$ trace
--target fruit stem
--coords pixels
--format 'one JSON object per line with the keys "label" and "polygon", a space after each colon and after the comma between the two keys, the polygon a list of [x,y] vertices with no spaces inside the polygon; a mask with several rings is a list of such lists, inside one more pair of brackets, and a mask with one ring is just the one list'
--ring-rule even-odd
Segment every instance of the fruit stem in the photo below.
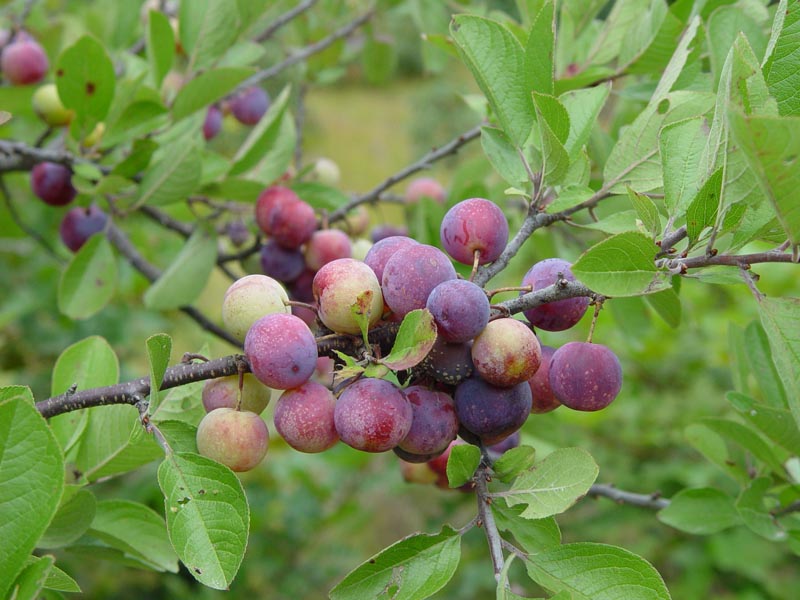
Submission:
{"label": "fruit stem", "polygon": [[494,295],[500,293],[516,291],[520,291],[528,293],[533,291],[533,285],[528,285],[526,286],[514,286],[502,287],[486,292],[486,293],[490,300]]}
{"label": "fruit stem", "polygon": [[592,339],[599,314],[603,306],[604,298],[599,296],[593,300],[594,308],[595,306],[594,313],[588,334],[587,343],[592,343]]}
{"label": "fruit stem", "polygon": [[476,249],[474,252],[473,267],[469,279],[470,282],[472,282],[476,274],[478,269],[481,252],[480,250]]}
{"label": "fruit stem", "polygon": [[283,302],[285,306],[292,306],[305,308],[312,311],[318,315],[318,311],[317,307],[312,304],[294,300],[286,300]]}

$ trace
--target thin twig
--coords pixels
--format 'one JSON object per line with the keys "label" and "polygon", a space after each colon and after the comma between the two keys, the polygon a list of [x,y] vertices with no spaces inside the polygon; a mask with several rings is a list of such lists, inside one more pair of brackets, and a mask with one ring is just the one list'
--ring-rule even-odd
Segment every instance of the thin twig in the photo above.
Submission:
{"label": "thin twig", "polygon": [[625,491],[608,484],[593,484],[588,492],[587,496],[598,498],[602,497],[610,499],[620,504],[628,504],[645,508],[660,510],[669,506],[671,500],[661,497],[659,493],[642,494]]}
{"label": "thin twig", "polygon": [[478,518],[488,542],[494,570],[495,579],[499,581],[500,575],[505,561],[502,549],[502,541],[491,508],[491,496],[488,490],[488,483],[490,479],[491,467],[489,462],[482,461],[475,474],[475,486],[478,508]]}
{"label": "thin twig", "polygon": [[304,0],[291,9],[275,18],[263,32],[253,38],[253,41],[257,43],[263,43],[273,36],[276,31],[312,7],[319,0]]}

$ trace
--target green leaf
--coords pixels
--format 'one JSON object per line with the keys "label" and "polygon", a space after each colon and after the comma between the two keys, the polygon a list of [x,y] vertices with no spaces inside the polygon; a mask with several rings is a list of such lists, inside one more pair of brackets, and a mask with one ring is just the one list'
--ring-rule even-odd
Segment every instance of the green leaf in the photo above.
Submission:
{"label": "green leaf", "polygon": [[491,507],[498,529],[512,534],[522,549],[529,553],[535,553],[559,546],[561,542],[561,533],[554,516],[541,519],[526,519],[521,516],[526,507],[520,506],[509,507],[500,502],[492,502]]}
{"label": "green leaf", "polygon": [[532,22],[529,32],[525,50],[525,59],[526,69],[531,75],[531,89],[539,93],[553,95],[555,36],[555,13],[553,0],[544,0],[539,8],[538,13],[531,17]]}
{"label": "green leaf", "polygon": [[209,227],[198,226],[187,241],[178,255],[169,266],[144,294],[144,304],[149,308],[159,310],[173,309],[192,303],[201,293],[216,263],[217,253],[217,243],[215,231]]}
{"label": "green leaf", "polygon": [[295,182],[289,187],[302,199],[318,210],[328,210],[332,211],[345,205],[352,199],[338,189],[316,182]]}
{"label": "green leaf", "polygon": [[481,459],[480,449],[476,446],[469,444],[464,445],[454,445],[449,456],[446,469],[448,481],[451,488],[457,488],[472,480],[474,474],[480,463]]}
{"label": "green leaf", "polygon": [[149,139],[138,139],[134,141],[128,156],[116,165],[112,170],[112,175],[119,175],[130,178],[136,175],[143,170],[149,165],[154,152],[158,148],[158,144]]}
{"label": "green leaf", "polygon": [[783,383],[789,407],[797,425],[800,429],[800,300],[793,298],[761,298],[758,304],[760,319],[768,338],[777,370]]}
{"label": "green leaf", "polygon": [[89,527],[95,515],[96,501],[92,492],[86,489],[78,489],[78,491],[66,498],[66,490],[60,505],[49,526],[37,543],[37,547],[46,549],[64,547],[75,541],[83,535]]}
{"label": "green leaf", "polygon": [[646,300],[661,318],[672,328],[676,328],[680,325],[682,313],[680,298],[673,288],[669,287],[659,292],[645,296]]}
{"label": "green leaf", "polygon": [[771,480],[767,477],[760,477],[753,480],[742,492],[736,502],[736,507],[746,526],[757,534],[771,541],[781,541],[786,539],[787,535],[777,522],[776,518],[770,513],[764,504],[764,497],[771,486]]}
{"label": "green leaf", "polygon": [[699,165],[708,140],[707,126],[703,117],[694,117],[663,126],[659,139],[660,154],[663,171],[664,203],[670,216],[681,215],[696,195],[700,185],[701,172]]}
{"label": "green leaf", "polygon": [[160,86],[164,77],[172,67],[175,55],[175,41],[173,31],[167,15],[150,9],[146,41],[146,51],[155,85]]}
{"label": "green leaf", "polygon": [[450,527],[444,527],[439,534],[414,534],[386,548],[352,571],[330,591],[330,600],[363,600],[385,598],[387,593],[395,600],[421,600],[429,597],[444,587],[454,574],[461,557],[460,535]]}
{"label": "green leaf", "polygon": [[746,425],[727,419],[707,417],[699,419],[699,423],[735,444],[740,446],[764,463],[776,473],[780,474],[784,472],[783,466],[773,452],[771,447],[754,431]]}
{"label": "green leaf", "polygon": [[103,120],[108,113],[115,91],[116,77],[113,64],[102,44],[89,35],[84,35],[62,52],[57,62],[55,70],[58,95],[65,107],[75,110],[77,121],[83,124],[85,136],[96,123]]}
{"label": "green leaf", "polygon": [[752,321],[744,331],[743,345],[750,368],[750,371],[758,382],[758,386],[767,402],[773,406],[785,409],[788,405],[786,395],[770,349],[768,337],[764,329],[758,321]]}
{"label": "green leaf", "polygon": [[710,535],[741,523],[741,519],[734,505],[734,499],[720,490],[709,488],[683,489],[672,497],[668,506],[658,512],[657,516],[660,521],[670,526],[685,532],[696,535]]}
{"label": "green leaf", "polygon": [[586,229],[590,229],[607,233],[612,235],[627,232],[631,232],[640,231],[640,227],[637,226],[637,213],[633,210],[626,210],[612,213],[608,216],[596,222],[591,222],[580,226]]}
{"label": "green leaf", "polygon": [[493,470],[496,477],[505,483],[509,482],[515,477],[521,473],[528,470],[533,466],[535,457],[535,448],[523,445],[506,451],[493,465]]}
{"label": "green leaf", "polygon": [[532,75],[526,68],[526,55],[520,43],[506,27],[495,21],[472,15],[456,15],[451,22],[450,31],[463,59],[492,108],[503,130],[516,147],[521,147],[530,133],[534,120],[534,108],[530,93],[533,88]]}
{"label": "green leaf", "polygon": [[208,67],[223,55],[236,39],[241,25],[236,3],[228,0],[194,0],[190,2],[181,2],[179,12],[179,28],[180,40],[188,59],[188,71],[191,72]]}
{"label": "green leaf", "polygon": [[198,581],[215,589],[228,589],[239,568],[246,548],[250,521],[248,504],[240,481],[230,469],[205,457],[190,453],[175,453],[167,456],[158,469],[159,484],[165,496],[165,510],[169,535],[173,547],[188,570]]}
{"label": "green leaf", "polygon": [[567,138],[570,130],[569,117],[566,110],[555,97],[542,95],[533,91],[533,96],[541,139],[543,169],[543,182],[550,185],[558,184],[566,173],[570,164],[569,156],[563,145]]}
{"label": "green leaf", "polygon": [[372,290],[365,290],[356,297],[356,301],[350,306],[350,312],[358,325],[361,332],[365,347],[369,349],[368,331],[372,314],[372,309],[371,309],[374,293]]}
{"label": "green leaf", "polygon": [[0,521],[0,596],[4,598],[23,567],[41,535],[46,529],[57,509],[64,485],[64,460],[57,441],[47,424],[33,405],[33,398],[29,389],[21,386],[0,387],[0,505],[3,517]]}
{"label": "green leaf", "polygon": [[36,600],[44,587],[49,576],[54,566],[55,559],[52,555],[47,555],[34,562],[29,563],[19,575],[13,586],[14,592],[12,596],[14,600]]}
{"label": "green leaf", "polygon": [[252,69],[243,68],[223,67],[225,68],[211,69],[201,74],[182,87],[175,98],[172,108],[172,116],[174,121],[178,121],[203,108],[207,107],[228,95],[239,84],[253,73]]}
{"label": "green leaf", "polygon": [[718,80],[727,56],[737,37],[741,35],[746,37],[748,44],[752,46],[755,56],[762,57],[766,44],[766,37],[762,30],[763,26],[753,18],[752,14],[738,6],[722,6],[711,14],[707,23],[707,35],[709,43],[711,69]]}
{"label": "green leaf", "polygon": [[159,571],[178,572],[177,558],[168,537],[164,519],[149,507],[136,502],[125,500],[106,500],[97,503],[97,512],[89,531],[90,535],[119,550],[147,564],[153,569]]}
{"label": "green leaf", "polygon": [[481,143],[484,153],[499,175],[510,184],[516,186],[529,183],[529,178],[519,155],[513,144],[502,130],[486,126],[481,128]]}
{"label": "green leaf", "polygon": [[575,277],[595,292],[608,296],[634,296],[660,291],[668,285],[656,270],[655,261],[656,247],[651,239],[639,232],[627,232],[610,237],[587,250],[571,268]]}
{"label": "green leaf", "polygon": [[527,567],[530,577],[535,581],[552,592],[569,592],[573,600],[670,600],[670,595],[659,573],[644,559],[622,548],[596,543],[572,543],[529,556]]}
{"label": "green leaf", "polygon": [[401,324],[391,352],[379,362],[394,370],[403,370],[411,368],[423,360],[435,343],[437,336],[436,326],[432,314],[426,309],[417,309],[408,313],[404,318]]}
{"label": "green leaf", "polygon": [[572,184],[564,187],[554,201],[547,205],[547,212],[554,213],[572,208],[590,199],[595,194],[595,190],[583,185],[576,185]]}
{"label": "green leaf", "polygon": [[170,389],[162,399],[156,411],[151,414],[151,418],[160,422],[173,419],[196,424],[207,414],[202,404],[202,389],[205,382],[201,381]]}
{"label": "green leaf", "polygon": [[264,158],[266,153],[283,137],[281,126],[290,96],[290,87],[286,86],[273,101],[268,110],[241,145],[233,158],[233,165],[228,175],[234,176],[248,171]]}
{"label": "green leaf", "polygon": [[397,66],[398,60],[398,55],[394,44],[388,40],[379,38],[371,35],[366,40],[361,54],[364,76],[367,82],[374,85],[379,85],[388,82],[393,76]]}
{"label": "green leaf", "polygon": [[605,83],[594,87],[566,92],[559,97],[559,101],[566,109],[568,114],[570,127],[569,134],[564,144],[570,159],[574,160],[580,151],[588,142],[592,131],[597,124],[599,115],[608,97],[611,87],[611,83]]}
{"label": "green leaf", "polygon": [[726,394],[726,398],[743,418],[760,430],[766,437],[795,455],[800,456],[800,431],[788,410],[777,408],[759,403],[743,394],[731,391]]}
{"label": "green leaf", "polygon": [[742,149],[750,167],[755,171],[762,189],[772,205],[784,230],[793,244],[800,244],[800,171],[798,159],[800,159],[800,117],[745,116],[735,111],[730,113],[733,136]]}
{"label": "green leaf", "polygon": [[701,19],[699,15],[695,15],[691,20],[685,30],[669,62],[665,68],[661,78],[650,100],[650,105],[658,105],[668,95],[683,70],[692,51],[692,45],[694,42],[701,23]]}
{"label": "green leaf", "polygon": [[539,519],[564,512],[580,498],[586,494],[599,473],[599,469],[593,458],[585,451],[579,448],[562,448],[554,451],[530,470],[521,474],[514,482],[508,491],[495,493],[491,496],[504,497],[510,507],[521,503],[527,506],[520,516],[527,519]]}
{"label": "green leaf", "polygon": [[140,186],[139,195],[135,206],[146,204],[154,206],[160,206],[184,200],[199,186],[202,174],[202,163],[199,151],[199,143],[192,134],[191,138],[182,138],[174,141],[161,148],[158,152],[154,161],[144,174]]}
{"label": "green leaf", "polygon": [[172,347],[172,339],[168,334],[160,333],[149,337],[146,341],[146,348],[150,370],[150,385],[149,414],[153,414],[157,410],[160,403],[161,394],[160,390],[164,375],[169,364]]}
{"label": "green leaf", "polygon": [[197,453],[196,434],[197,428],[189,423],[178,420],[162,420],[158,422],[158,428],[164,436],[172,449],[176,452],[186,452]]}
{"label": "green leaf", "polygon": [[764,72],[771,95],[775,97],[778,102],[779,111],[781,115],[800,115],[800,56],[800,6],[795,2],[790,2],[787,11],[786,2],[781,2],[776,11],[775,22],[780,32],[774,40],[774,44],[764,67]]}
{"label": "green leaf", "polygon": [[73,257],[61,277],[58,290],[58,307],[62,313],[73,319],[85,319],[95,314],[105,306],[113,295],[116,287],[117,273],[116,259],[107,238],[101,232],[91,236],[88,240]]}
{"label": "green leaf", "polygon": [[[61,569],[53,565],[44,583],[44,588],[50,590],[73,593],[80,593],[81,590],[76,581]],[[33,555],[28,557],[26,565],[27,566],[49,557],[38,557]]]}
{"label": "green leaf", "polygon": [[202,188],[201,193],[207,196],[227,199],[245,202],[255,202],[264,187],[262,183],[245,179],[233,178],[224,178],[226,179],[209,184]]}
{"label": "green leaf", "polygon": [[687,209],[686,219],[687,232],[690,243],[696,242],[705,228],[715,225],[720,198],[723,175],[723,169],[721,168],[715,171],[704,183]]}
{"label": "green leaf", "polygon": [[684,433],[689,444],[738,483],[746,485],[750,478],[747,472],[733,459],[723,438],[717,433],[702,423],[693,423],[685,428]]}
{"label": "green leaf", "polygon": [[628,196],[637,214],[645,229],[655,238],[661,232],[661,221],[658,209],[653,201],[647,196],[636,192],[628,186]]}

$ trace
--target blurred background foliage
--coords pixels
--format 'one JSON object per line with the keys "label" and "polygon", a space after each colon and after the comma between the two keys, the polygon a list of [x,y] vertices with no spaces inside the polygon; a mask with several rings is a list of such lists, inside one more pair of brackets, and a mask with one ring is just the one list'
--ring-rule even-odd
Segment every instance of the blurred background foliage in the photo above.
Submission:
{"label": "blurred background foliage", "polygon": [[[57,563],[77,580],[87,598],[321,598],[349,570],[393,541],[416,531],[436,531],[444,521],[460,527],[473,515],[474,498],[468,494],[403,483],[394,454],[366,455],[341,445],[321,455],[302,455],[288,448],[274,432],[268,458],[257,470],[242,475],[251,507],[251,538],[242,568],[231,592],[223,593],[204,588],[186,573],[161,574],[61,551]],[[754,301],[745,284],[713,285],[684,278],[680,292],[683,310],[680,328],[671,329],[640,299],[611,300],[601,314],[594,339],[613,348],[624,364],[623,391],[610,409],[594,414],[559,410],[529,419],[521,434],[541,455],[556,447],[576,446],[589,450],[601,467],[599,481],[642,493],[659,492],[667,497],[688,486],[736,487],[687,443],[683,429],[697,418],[732,414],[723,394],[733,388],[729,328],[745,328],[757,315]],[[340,47],[337,55],[324,53],[312,60],[313,81],[304,88],[305,112],[303,152],[306,161],[329,156],[340,166],[342,191],[364,192],[427,151],[473,126],[481,117],[469,106],[476,87],[465,70],[428,47],[418,36],[419,2],[387,2],[392,6],[367,31],[393,46],[395,72],[381,82],[369,77],[354,48]],[[27,384],[38,400],[49,396],[52,365],[65,347],[89,335],[103,335],[120,356],[122,380],[147,372],[144,339],[162,330],[174,337],[174,360],[209,343],[211,356],[226,355],[234,350],[205,333],[180,313],[161,314],[145,309],[140,298],[148,282],[121,261],[117,298],[94,318],[73,322],[55,310],[60,267],[15,225],[4,205],[0,205],[0,385]],[[594,541],[620,545],[647,558],[658,568],[675,599],[794,599],[800,586],[797,557],[741,527],[707,537],[686,535],[659,522],[651,510],[587,499],[558,519],[565,541]],[[123,25],[139,18],[139,2],[48,0],[36,3],[28,23],[53,57],[87,26],[113,49],[134,43],[139,29]],[[484,195],[507,205],[512,232],[523,218],[474,142],[430,171],[450,188],[450,204],[472,195]],[[583,217],[536,233],[504,273],[488,286],[516,285],[532,262],[555,255],[572,260],[603,235],[580,227]],[[462,562],[452,582],[437,597],[463,600],[489,598],[495,589],[485,540],[478,529],[465,536]],[[270,65],[311,35],[325,35],[332,14],[353,15],[367,3],[329,1],[270,40],[260,65]],[[616,85],[589,147],[597,164],[602,164],[616,133],[644,105],[635,92]],[[39,203],[29,191],[27,173],[5,177],[23,219],[55,244],[62,211]],[[129,475],[93,486],[98,498],[126,497],[164,511],[153,464]],[[124,225],[149,260],[162,267],[178,252],[184,240],[133,216]],[[407,214],[395,204],[371,209],[372,225],[406,220],[420,241],[438,242],[437,206],[423,205]],[[0,129],[0,136],[31,141],[43,131],[31,128],[30,88],[0,89],[0,108],[22,116]],[[800,295],[797,270],[786,265],[759,265],[760,287],[767,295]],[[216,274],[197,305],[217,320],[227,280]],[[235,149],[248,132],[228,117],[224,135],[213,142],[220,153]],[[591,314],[570,332],[542,334],[543,342],[554,346],[586,338]],[[267,83],[271,94],[305,75],[298,67]],[[602,203],[599,217],[629,206],[624,198]],[[483,3],[486,10],[515,10],[512,0]],[[21,1],[2,4],[2,19],[20,9]],[[275,2],[266,15],[278,14],[292,2]],[[169,211],[178,218],[192,218],[185,206]],[[437,26],[446,32],[447,12]]]}

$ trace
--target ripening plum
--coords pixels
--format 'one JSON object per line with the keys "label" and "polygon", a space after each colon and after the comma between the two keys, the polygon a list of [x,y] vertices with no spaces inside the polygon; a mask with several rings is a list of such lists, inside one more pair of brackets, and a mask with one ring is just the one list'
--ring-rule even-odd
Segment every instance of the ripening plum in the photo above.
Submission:
{"label": "ripening plum", "polygon": [[72,120],[75,114],[73,110],[66,109],[60,99],[57,88],[55,84],[47,84],[40,87],[32,96],[32,104],[35,112],[46,124],[52,127],[58,127],[68,125]]}
{"label": "ripening plum", "polygon": [[279,399],[275,407],[274,424],[281,437],[293,448],[301,452],[316,453],[329,449],[338,442],[339,438],[334,423],[334,411],[336,400],[331,391],[319,383],[310,381],[298,387],[285,391]]}
{"label": "ripening plum", "polygon": [[428,354],[418,366],[419,371],[439,382],[449,385],[456,385],[471,375],[474,370],[474,366],[471,355],[471,343],[465,343],[451,344],[446,342],[438,335],[435,342]]}
{"label": "ripening plum", "polygon": [[288,249],[281,246],[272,240],[262,246],[260,252],[260,263],[262,272],[266,275],[286,283],[294,281],[302,274],[305,269],[305,261],[302,252],[296,249]]}
{"label": "ripening plum", "polygon": [[250,231],[245,223],[241,220],[237,219],[228,222],[225,227],[225,232],[232,244],[236,247],[241,247],[247,242],[250,237]]}
{"label": "ripening plum", "polygon": [[374,272],[379,282],[382,281],[383,272],[386,264],[390,257],[398,250],[404,247],[419,244],[410,237],[402,236],[390,236],[377,241],[370,249],[365,256],[364,261]]}
{"label": "ripening plum", "polygon": [[250,373],[244,373],[240,402],[239,374],[209,380],[204,384],[202,395],[202,403],[207,413],[218,408],[237,408],[237,402],[241,410],[259,414],[264,410],[271,400],[271,390],[260,382]]}
{"label": "ripening plum", "polygon": [[318,305],[319,319],[331,330],[338,333],[360,334],[361,330],[353,311],[353,305],[357,306],[356,310],[368,315],[368,327],[374,326],[380,319],[383,312],[383,300],[380,285],[372,270],[364,263],[350,258],[343,258],[327,263],[315,275],[312,288],[315,301]]}
{"label": "ripening plum", "polygon": [[490,445],[499,442],[519,429],[523,425],[530,413],[532,401],[530,387],[526,381],[508,389],[493,386],[479,377],[474,376],[464,381],[457,386],[455,393],[456,412],[462,426],[470,432],[478,436],[485,444]]}
{"label": "ripening plum", "polygon": [[48,204],[54,206],[62,206],[70,203],[77,196],[77,191],[72,184],[71,179],[72,175],[70,169],[60,164],[48,162],[42,162],[33,167],[31,174],[31,188],[34,194]]}
{"label": "ripening plum", "polygon": [[313,280],[317,272],[306,268],[296,279],[289,284],[289,290],[292,296],[292,298],[302,302],[309,303],[314,302],[313,291]]}
{"label": "ripening plum", "polygon": [[270,101],[268,94],[262,87],[254,86],[244,90],[233,97],[229,102],[229,106],[232,114],[240,123],[247,125],[253,125],[258,123],[269,107]]}
{"label": "ripening plum", "polygon": [[363,378],[349,385],[342,393],[337,401],[334,414],[336,429],[342,441],[353,448],[368,452],[384,452],[392,449],[406,436],[411,426],[413,415],[411,405],[401,390],[386,380],[371,378]]}
{"label": "ripening plum", "polygon": [[455,412],[455,403],[451,396],[443,392],[428,389],[422,386],[415,385],[407,387],[404,392],[412,408],[413,417],[410,430],[398,445],[400,449],[410,453],[419,455],[432,454],[438,454],[444,451],[452,440],[456,438],[459,425]]}
{"label": "ripening plum", "polygon": [[265,234],[271,235],[271,223],[273,213],[281,211],[285,205],[294,202],[298,202],[301,200],[294,191],[289,188],[275,185],[266,189],[259,194],[255,207],[255,219],[258,226]]}
{"label": "ripening plum", "polygon": [[370,238],[374,244],[384,239],[390,237],[408,237],[409,233],[407,228],[403,226],[380,225],[373,228],[370,233]]}
{"label": "ripening plum", "polygon": [[482,332],[474,340],[471,353],[476,372],[490,384],[500,387],[511,387],[529,380],[539,367],[541,360],[541,350],[539,342],[534,333],[522,322],[512,318],[501,318],[490,322]]}
{"label": "ripening plum", "polygon": [[297,387],[309,380],[315,371],[318,354],[314,336],[306,323],[298,317],[281,313],[267,315],[257,320],[247,333],[244,344],[244,351],[250,363],[252,373],[265,385],[272,388],[284,390]]}
{"label": "ripening plum", "polygon": [[440,232],[442,244],[447,253],[460,263],[472,265],[474,261],[474,252],[480,251],[479,264],[489,263],[497,259],[504,249],[508,240],[508,223],[500,207],[488,200],[480,198],[471,198],[458,203],[447,212],[442,221]]}
{"label": "ripening plum", "polygon": [[370,221],[370,216],[368,211],[363,205],[359,205],[354,209],[346,214],[344,218],[337,222],[336,226],[346,232],[353,237],[357,237],[363,235],[369,227]]}
{"label": "ripening plum", "polygon": [[397,316],[402,317],[413,310],[425,308],[428,297],[435,287],[445,281],[456,279],[456,272],[451,262],[441,250],[432,246],[421,244],[415,244],[398,249],[386,263],[382,277],[382,287],[385,302]]}
{"label": "ripening plum", "polygon": [[4,77],[13,85],[28,85],[41,81],[48,71],[49,63],[47,56],[41,45],[32,38],[26,34],[18,34],[15,40],[3,48],[0,64]]}
{"label": "ripening plum", "polygon": [[73,252],[78,252],[90,237],[96,233],[103,231],[108,221],[108,215],[94,204],[88,207],[77,207],[70,210],[65,214],[59,227],[59,232],[62,242]]}
{"label": "ripening plum", "polygon": [[487,296],[483,289],[470,281],[457,279],[443,282],[434,288],[427,300],[426,307],[432,314],[437,326],[437,332],[446,342],[457,343],[465,342],[476,337],[488,325],[490,314],[490,304]]}
{"label": "ripening plum", "polygon": [[311,178],[327,186],[336,186],[340,180],[340,169],[336,162],[328,158],[321,157],[314,162],[310,175]]}
{"label": "ripening plum", "polygon": [[425,197],[431,198],[441,204],[445,202],[446,197],[446,193],[444,188],[436,179],[428,177],[415,178],[410,182],[406,190],[405,199],[408,204],[413,204],[419,202],[420,198]]}
{"label": "ripening plum", "polygon": [[206,114],[202,128],[203,136],[206,141],[216,137],[221,129],[223,116],[221,109],[215,105],[210,105]]}
{"label": "ripening plum", "polygon": [[363,263],[367,254],[373,245],[370,241],[363,238],[355,239],[351,244],[351,257]]}
{"label": "ripening plum", "polygon": [[553,354],[557,351],[555,348],[541,344],[541,363],[535,374],[528,380],[532,394],[532,413],[537,414],[541,414],[549,412],[557,408],[562,405],[555,396],[551,387],[549,378],[550,366]]}
{"label": "ripening plum", "polygon": [[[544,304],[524,311],[524,315],[533,326],[548,331],[561,331],[571,328],[580,321],[586,311],[590,301],[588,297],[576,297]],[[576,281],[570,269],[571,264],[561,259],[552,258],[543,260],[533,265],[523,278],[522,286],[532,285],[532,291],[540,290],[555,284],[558,279],[559,273],[568,281]]]}
{"label": "ripening plum", "polygon": [[350,258],[352,254],[352,249],[350,239],[344,232],[334,229],[324,229],[315,231],[306,245],[305,254],[305,258],[307,267],[315,271],[321,269],[324,265],[337,259],[346,258]]}
{"label": "ripening plum", "polygon": [[551,360],[549,378],[553,393],[562,404],[574,410],[585,411],[595,411],[605,408],[617,397],[622,385],[622,370],[618,358],[608,347],[598,344],[582,342],[570,342],[556,350]]}
{"label": "ripening plum", "polygon": [[203,418],[198,426],[196,435],[197,447],[200,454],[225,465],[234,471],[239,472],[251,470],[261,462],[267,453],[269,442],[268,428],[260,416],[252,412],[235,410],[230,408],[218,408],[209,413]]}
{"label": "ripening plum", "polygon": [[285,202],[271,212],[269,218],[269,232],[275,242],[288,249],[296,249],[309,240],[317,227],[317,219],[313,209],[309,204],[301,200],[294,202]]}
{"label": "ripening plum", "polygon": [[225,293],[222,304],[222,318],[225,326],[238,340],[244,340],[248,331],[255,321],[268,314],[279,313],[287,314],[291,312],[290,307],[286,305],[289,296],[279,282],[265,275],[247,275],[234,282]]}

